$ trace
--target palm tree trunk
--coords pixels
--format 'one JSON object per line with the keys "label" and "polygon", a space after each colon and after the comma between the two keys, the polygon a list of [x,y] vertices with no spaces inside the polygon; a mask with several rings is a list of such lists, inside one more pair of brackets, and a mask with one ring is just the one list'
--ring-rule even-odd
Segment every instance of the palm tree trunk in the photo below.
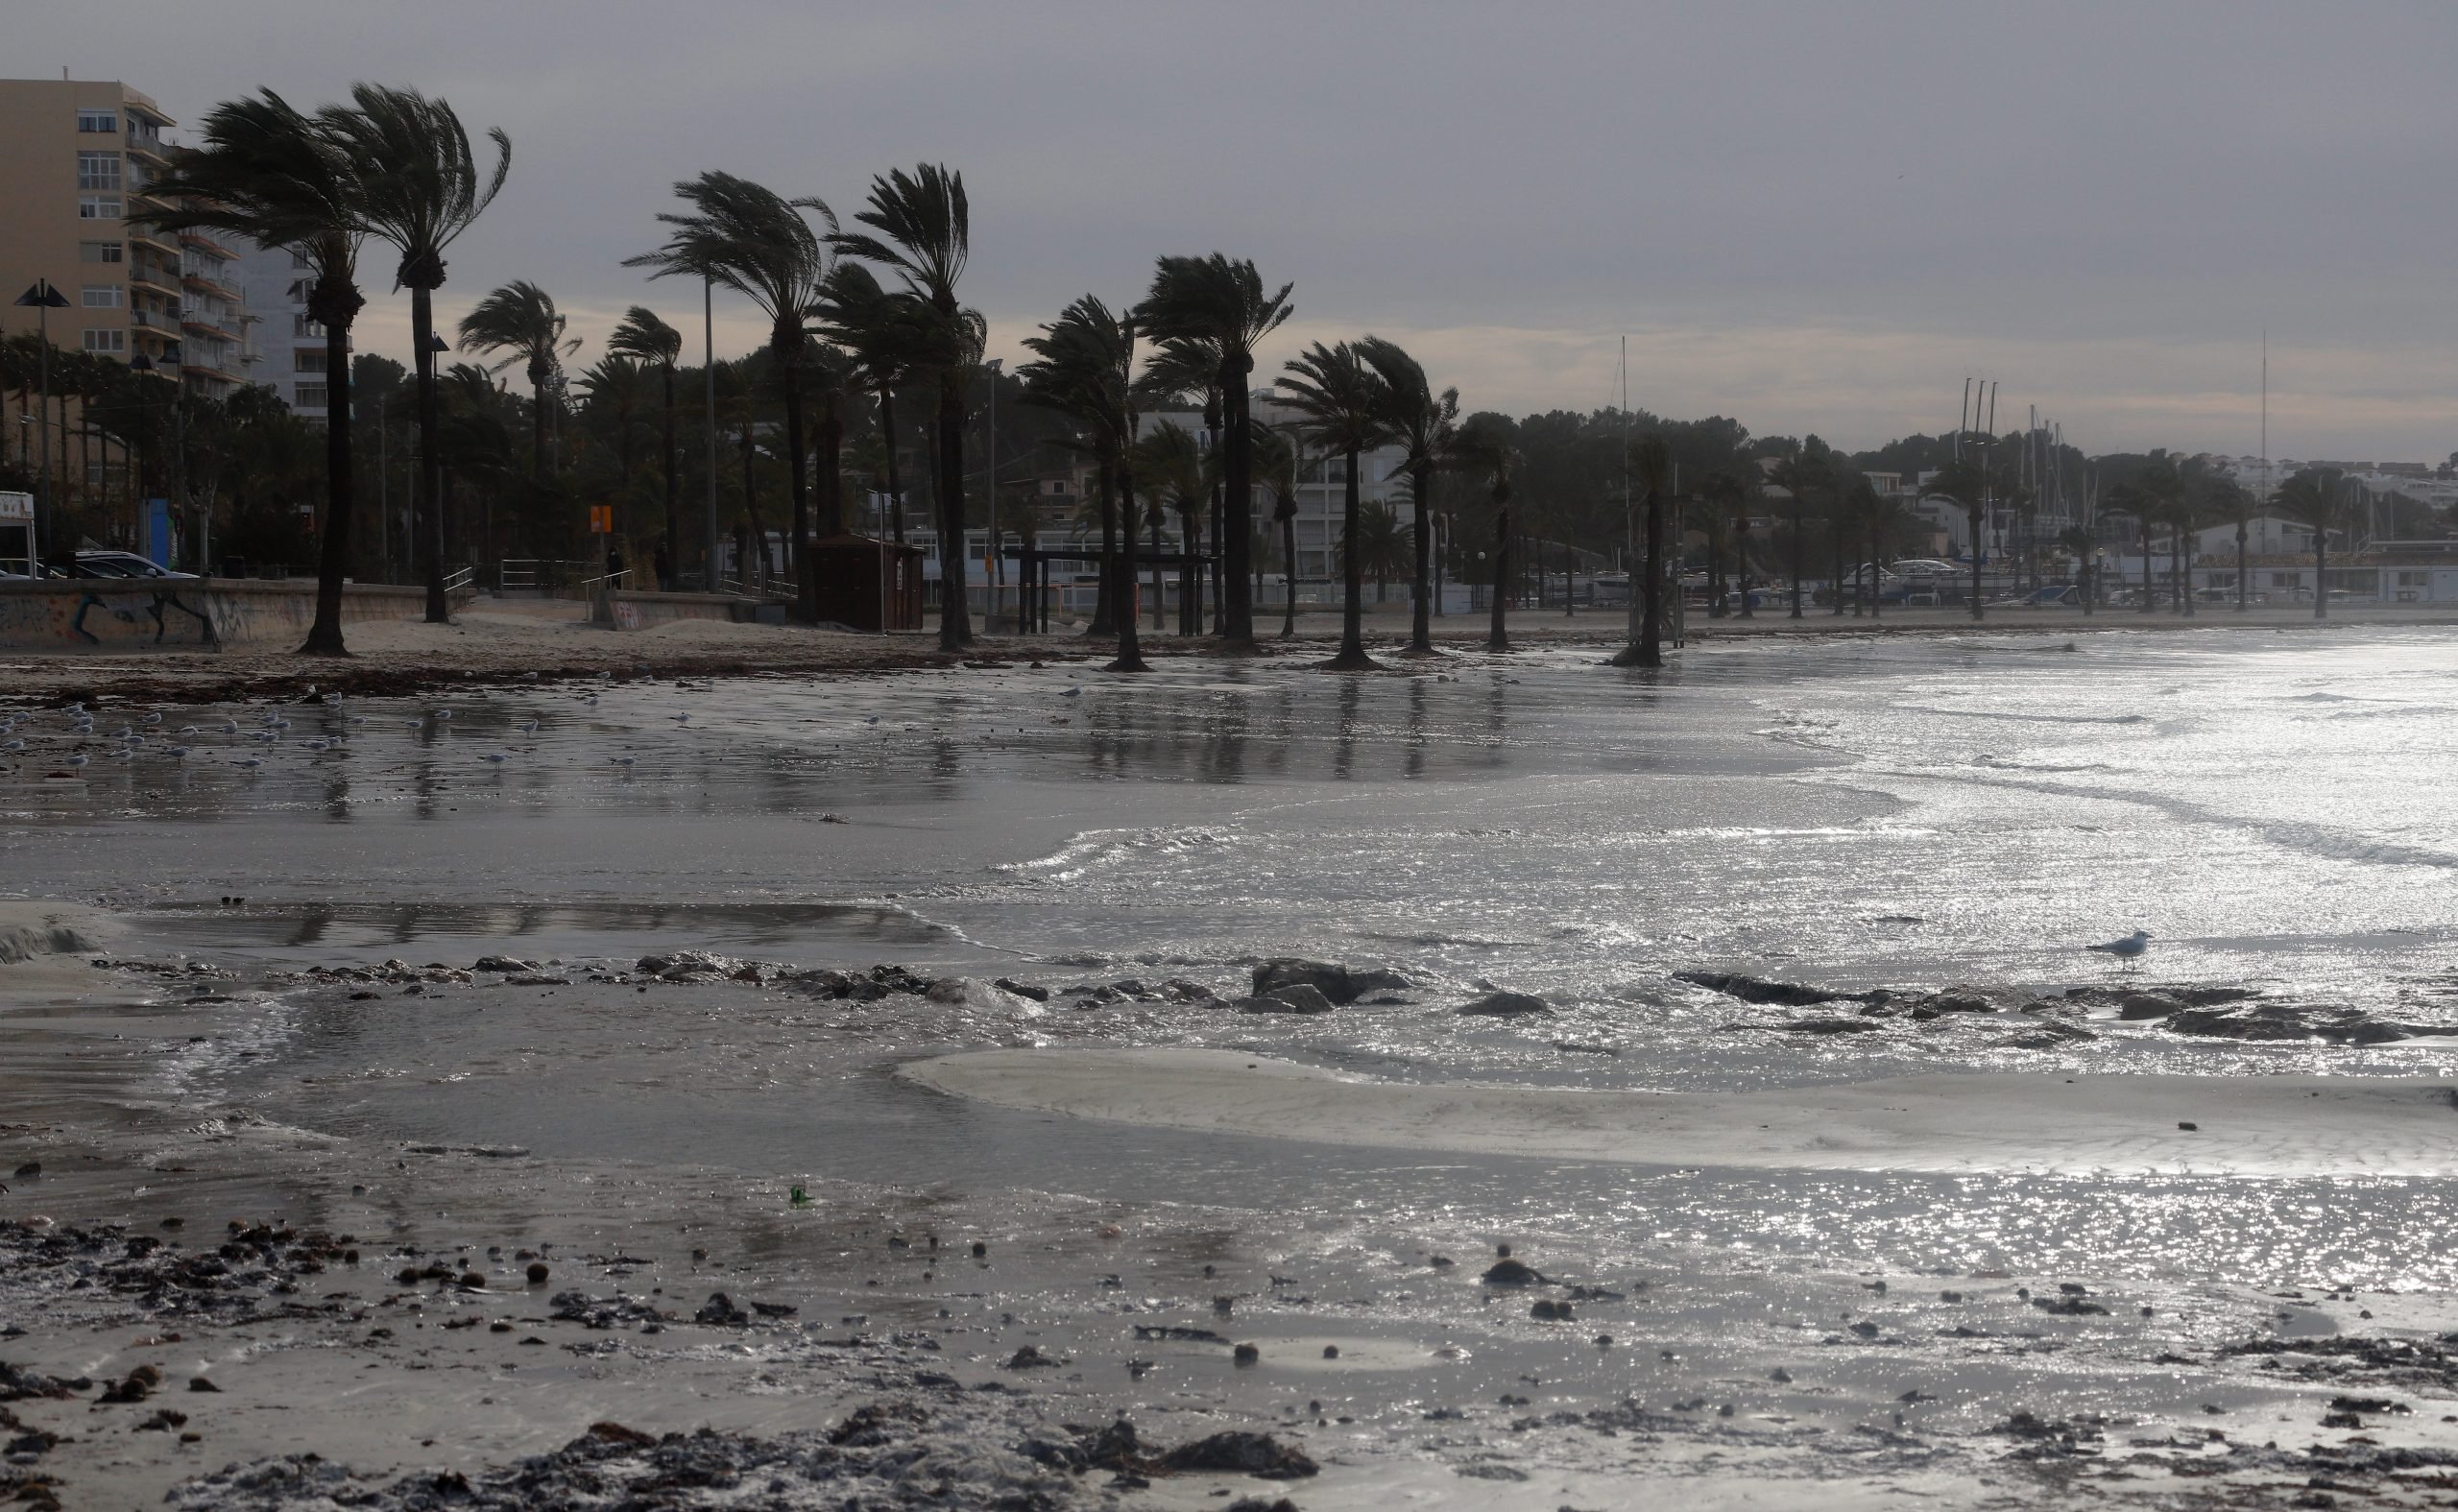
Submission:
{"label": "palm tree trunk", "polygon": [[444,584],[443,500],[443,468],[439,447],[440,411],[430,288],[416,285],[412,290],[413,339],[416,347],[417,412],[419,434],[419,487],[414,505],[414,520],[425,591],[424,622],[440,624],[448,622],[448,605]]}
{"label": "palm tree trunk", "polygon": [[1181,636],[1200,636],[1203,620],[1201,598],[1202,583],[1199,554],[1199,511],[1191,503],[1180,510],[1181,550],[1179,629]]}
{"label": "palm tree trunk", "polygon": [[1414,554],[1413,603],[1410,649],[1419,652],[1433,651],[1430,621],[1433,608],[1431,495],[1433,484],[1433,468],[1425,464],[1412,471]]}
{"label": "palm tree trunk", "polygon": [[1251,356],[1241,354],[1230,364],[1223,388],[1228,453],[1223,460],[1223,537],[1224,590],[1219,636],[1234,649],[1252,651],[1255,641],[1251,598],[1247,587],[1251,518],[1251,428],[1249,376],[1253,366]]}
{"label": "palm tree trunk", "polygon": [[941,650],[953,651],[974,642],[966,593],[964,469],[965,374],[953,367],[940,377],[937,440],[941,455],[943,600],[940,637]]}
{"label": "palm tree trunk", "polygon": [[[1830,538],[1832,617],[1841,617],[1844,613],[1844,561],[1845,540],[1843,531],[1831,519],[1828,527]],[[1854,609],[1857,614],[1857,596]]]}
{"label": "palm tree trunk", "polygon": [[2191,576],[2192,557],[2184,527],[2180,523],[2172,539],[2172,569],[2178,584],[2178,594],[2181,616],[2189,619],[2195,617],[2194,593]]}
{"label": "palm tree trunk", "polygon": [[2240,613],[2246,612],[2248,599],[2247,539],[2248,533],[2244,522],[2239,520],[2235,534],[2237,569],[2237,589],[2235,611]]}
{"label": "palm tree trunk", "polygon": [[737,569],[746,588],[755,592],[767,581],[769,563],[765,529],[757,505],[755,471],[756,451],[753,418],[747,411],[741,440],[744,505],[757,551],[757,570],[750,560],[737,561]]}
{"label": "palm tree trunk", "polygon": [[790,503],[790,527],[787,570],[796,586],[796,617],[806,624],[816,620],[815,579],[807,570],[809,512],[807,482],[805,472],[805,420],[797,362],[789,361],[778,365],[786,416],[786,458]]}
{"label": "palm tree trunk", "polygon": [[1883,580],[1879,568],[1880,546],[1874,527],[1865,540],[1867,560],[1868,612],[1873,621],[1882,617]]}
{"label": "palm tree trunk", "polygon": [[2155,612],[2156,592],[2153,580],[2153,553],[2147,519],[2143,524],[2141,534],[2141,543],[2144,560],[2142,613]]}
{"label": "palm tree trunk", "polygon": [[2315,601],[2315,617],[2317,621],[2325,619],[2327,591],[2326,577],[2326,527],[2316,526],[2314,540],[2316,567]]}
{"label": "palm tree trunk", "polygon": [[[678,571],[681,560],[678,483],[679,462],[676,444],[675,366],[665,362],[662,365],[663,383],[663,409],[662,419],[662,442],[663,453],[664,515],[664,545],[669,565],[669,576]],[[670,583],[661,583],[661,588],[672,587]]]}
{"label": "palm tree trunk", "polygon": [[325,372],[331,420],[325,427],[327,485],[315,615],[301,654],[348,657],[342,630],[343,587],[349,568],[349,546],[355,493],[349,417],[350,362],[349,336],[354,310],[328,310],[325,324]]}
{"label": "palm tree trunk", "polygon": [[[1086,635],[1096,636],[1120,634],[1118,606],[1122,597],[1121,584],[1132,582],[1132,567],[1121,568],[1114,491],[1117,470],[1107,459],[1097,463],[1099,493],[1100,561],[1096,577],[1095,612]],[[1131,522],[1126,533],[1128,553],[1132,557],[1133,529]]]}
{"label": "palm tree trunk", "polygon": [[[1803,551],[1804,545],[1801,502],[1796,491],[1792,513],[1791,571],[1792,579],[1790,617],[1796,620],[1803,617],[1802,599]],[[1977,555],[1975,551],[1975,583],[1977,571]]]}
{"label": "palm tree trunk", "polygon": [[1281,519],[1286,601],[1284,609],[1284,620],[1280,639],[1294,638],[1295,619],[1296,551],[1294,527],[1295,517],[1293,511]]}
{"label": "palm tree trunk", "polygon": [[[1119,641],[1118,655],[1107,669],[1119,672],[1142,672],[1149,669],[1140,654],[1138,616],[1126,592],[1117,585],[1132,585],[1136,568],[1136,549],[1134,476],[1130,466],[1122,460],[1115,466],[1105,460],[1099,465],[1103,506],[1104,555],[1097,601],[1109,605]],[[1113,557],[1110,537],[1112,522],[1109,511],[1113,474],[1123,495],[1126,525],[1122,555]]]}
{"label": "palm tree trunk", "polygon": [[1148,522],[1153,561],[1150,567],[1150,589],[1153,601],[1154,628],[1156,635],[1163,630],[1166,611],[1166,597],[1162,574],[1161,552],[1162,513],[1157,507],[1148,511]]}
{"label": "palm tree trunk", "polygon": [[1375,667],[1363,650],[1362,629],[1363,570],[1359,534],[1360,522],[1360,449],[1354,446],[1347,448],[1343,506],[1342,564],[1344,590],[1342,638],[1338,653],[1328,665],[1334,670],[1362,670]]}
{"label": "palm tree trunk", "polygon": [[1737,518],[1736,528],[1735,554],[1739,602],[1738,614],[1745,618],[1755,618],[1749,584],[1748,524],[1746,513]]}
{"label": "palm tree trunk", "polygon": [[886,463],[886,480],[893,539],[899,544],[904,543],[905,528],[897,454],[897,432],[892,386],[882,385],[878,393]]}

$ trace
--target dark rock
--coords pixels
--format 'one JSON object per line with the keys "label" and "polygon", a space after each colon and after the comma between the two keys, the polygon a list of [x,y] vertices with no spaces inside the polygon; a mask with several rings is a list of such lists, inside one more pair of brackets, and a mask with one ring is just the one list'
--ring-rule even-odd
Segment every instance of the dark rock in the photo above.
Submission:
{"label": "dark rock", "polygon": [[1240,1366],[1252,1366],[1260,1361],[1260,1351],[1258,1346],[1252,1343],[1239,1343],[1233,1347],[1233,1362]]}
{"label": "dark rock", "polygon": [[994,985],[1000,989],[1036,1002],[1047,1002],[1051,995],[1048,988],[1019,982],[1011,978],[1001,977],[995,980]]}
{"label": "dark rock", "polygon": [[542,973],[525,972],[505,976],[505,985],[525,986],[562,986],[570,985],[570,978]]}
{"label": "dark rock", "polygon": [[1506,1258],[1499,1260],[1485,1271],[1480,1279],[1484,1285],[1514,1287],[1551,1284],[1544,1275],[1523,1262],[1512,1259]]}
{"label": "dark rock", "polygon": [[1955,1013],[1995,1013],[2000,1005],[1980,989],[1966,985],[1954,985],[1919,996],[1911,1006],[1911,1016],[1916,1019],[1928,1019]]}
{"label": "dark rock", "polygon": [[[1296,1001],[1286,996],[1254,996],[1235,1000],[1229,1005],[1240,1013],[1309,1015],[1333,1012],[1333,1005],[1319,992],[1307,988],[1308,999]],[[1285,995],[1292,990],[1283,989]]]}
{"label": "dark rock", "polygon": [[1575,1319],[1574,1308],[1570,1303],[1540,1299],[1531,1305],[1530,1316],[1536,1320],[1567,1322]]}
{"label": "dark rock", "polygon": [[1530,1016],[1549,1016],[1555,1011],[1543,999],[1531,995],[1496,990],[1455,1011],[1458,1015],[1505,1018]]}
{"label": "dark rock", "polygon": [[533,969],[530,963],[503,955],[490,955],[480,958],[471,969],[476,972],[501,973],[525,972]]}
{"label": "dark rock", "polygon": [[544,1262],[532,1262],[526,1267],[525,1276],[528,1283],[532,1284],[541,1284],[548,1280],[550,1273],[549,1267]]}
{"label": "dark rock", "polygon": [[1267,999],[1276,1000],[1287,1005],[1289,1011],[1305,1014],[1318,1014],[1331,1012],[1336,1004],[1328,996],[1313,985],[1304,983],[1294,983],[1275,988],[1262,996]]}
{"label": "dark rock", "polygon": [[745,1326],[751,1321],[751,1315],[735,1306],[725,1292],[713,1292],[707,1302],[694,1313],[694,1322],[719,1326]]}
{"label": "dark rock", "polygon": [[1045,1355],[1037,1346],[1027,1344],[1016,1351],[1006,1363],[1006,1368],[1013,1370],[1054,1368],[1064,1363],[1061,1359]]}
{"label": "dark rock", "polygon": [[1265,1434],[1241,1431],[1224,1431],[1167,1452],[1153,1461],[1155,1468],[1170,1473],[1195,1472],[1243,1474],[1269,1479],[1293,1479],[1316,1476],[1319,1467],[1300,1450],[1283,1444]]}
{"label": "dark rock", "polygon": [[2018,1034],[1994,1042],[1991,1047],[2037,1050],[2054,1049],[2069,1044],[2093,1041],[2099,1038],[2096,1034],[2076,1024],[2055,1020],[2045,1020]]}
{"label": "dark rock", "polygon": [[1698,971],[1681,971],[1671,973],[1675,980],[1691,983],[1747,1002],[1792,1006],[1811,1006],[1839,1001],[1870,1001],[1872,995],[1855,994],[1797,983],[1776,981],[1741,974]]}
{"label": "dark rock", "polygon": [[1230,1342],[1225,1336],[1206,1329],[1170,1325],[1134,1325],[1134,1335],[1139,1340],[1164,1340],[1226,1344]]}
{"label": "dark rock", "polygon": [[1341,966],[1297,958],[1277,958],[1265,961],[1253,969],[1250,991],[1253,996],[1270,996],[1283,987],[1299,985],[1312,986],[1334,1005],[1347,1005],[1369,992],[1410,989],[1413,984],[1397,973],[1377,970],[1353,972]]}
{"label": "dark rock", "polygon": [[2166,1018],[2185,1008],[2187,1004],[2169,994],[2153,992],[2125,993],[2117,1001],[2117,1018],[2126,1020],[2146,1020]]}
{"label": "dark rock", "polygon": [[28,1162],[16,1166],[12,1173],[13,1177],[19,1179],[33,1179],[40,1177],[44,1171],[40,1162]]}
{"label": "dark rock", "polygon": [[1885,1027],[1881,1022],[1866,1018],[1831,1018],[1822,1017],[1786,1020],[1774,1023],[1738,1023],[1722,1026],[1728,1031],[1760,1031],[1829,1035],[1877,1031]]}

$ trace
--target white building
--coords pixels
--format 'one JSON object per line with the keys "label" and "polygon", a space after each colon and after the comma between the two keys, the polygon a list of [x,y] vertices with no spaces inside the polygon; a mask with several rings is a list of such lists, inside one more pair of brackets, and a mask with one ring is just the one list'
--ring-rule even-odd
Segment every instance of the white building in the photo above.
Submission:
{"label": "white building", "polygon": [[247,305],[261,321],[256,339],[263,358],[252,381],[273,387],[293,412],[321,422],[328,414],[324,328],[307,315],[307,295],[313,274],[305,258],[285,249],[252,246],[239,256],[238,265]]}

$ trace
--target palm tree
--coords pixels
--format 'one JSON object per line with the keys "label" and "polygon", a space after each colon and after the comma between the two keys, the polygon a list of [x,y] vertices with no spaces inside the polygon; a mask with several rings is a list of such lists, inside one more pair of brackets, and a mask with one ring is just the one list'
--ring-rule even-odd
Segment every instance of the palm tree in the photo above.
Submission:
{"label": "palm tree", "polygon": [[1295,629],[1296,545],[1294,524],[1299,510],[1296,495],[1298,460],[1296,447],[1281,430],[1267,425],[1255,431],[1252,459],[1257,476],[1273,492],[1274,504],[1272,518],[1279,534],[1279,549],[1285,583],[1284,620],[1280,639],[1293,639]]}
{"label": "palm tree", "polygon": [[2301,469],[2279,487],[2271,502],[2272,510],[2312,530],[2315,561],[2315,619],[2326,618],[2327,587],[2326,574],[2326,553],[2328,533],[2343,526],[2347,501],[2346,477],[2339,469],[2325,468]]}
{"label": "palm tree", "polygon": [[2248,606],[2249,582],[2248,558],[2249,524],[2256,507],[2253,493],[2229,479],[2214,478],[2209,485],[2207,505],[2214,517],[2233,523],[2236,553],[2236,612],[2244,612]]}
{"label": "palm tree", "polygon": [[1985,618],[1981,588],[1983,514],[1987,479],[1977,464],[1965,459],[1955,459],[1937,473],[1925,487],[1924,496],[1945,499],[1965,509],[1971,536],[1972,570],[1970,614],[1975,622]]}
{"label": "palm tree", "polygon": [[[636,462],[635,432],[645,372],[639,362],[611,350],[582,373],[576,384],[585,394],[591,417],[613,428],[620,476],[617,497],[628,507]],[[629,517],[617,521],[617,536],[630,534]]]}
{"label": "palm tree", "polygon": [[1494,515],[1494,538],[1488,650],[1502,653],[1510,649],[1506,634],[1506,603],[1510,579],[1512,475],[1518,461],[1514,425],[1506,417],[1483,411],[1463,421],[1454,439],[1452,464],[1458,471],[1486,480]]}
{"label": "palm tree", "polygon": [[1823,457],[1804,450],[1784,458],[1769,474],[1769,482],[1787,491],[1791,499],[1791,619],[1802,618],[1802,588],[1805,531],[1803,516],[1808,494],[1829,482]]}
{"label": "palm tree", "polygon": [[[973,640],[961,564],[966,523],[963,458],[969,369],[978,358],[982,324],[978,315],[959,308],[955,289],[969,257],[969,204],[960,175],[940,164],[921,164],[911,176],[900,169],[873,179],[867,207],[854,219],[880,233],[835,232],[830,242],[839,252],[895,269],[912,294],[928,303],[936,316],[937,429],[942,581],[941,647],[952,651]],[[973,358],[961,359],[969,343]]]}
{"label": "palm tree", "polygon": [[352,108],[326,107],[319,118],[362,170],[366,225],[371,233],[392,245],[398,255],[396,285],[411,291],[420,452],[420,528],[428,623],[445,623],[449,613],[444,584],[443,504],[439,406],[432,295],[446,280],[445,252],[490,205],[508,177],[510,138],[499,127],[488,132],[498,155],[491,173],[481,172],[466,130],[450,105],[409,88],[361,84],[352,88]]}
{"label": "palm tree", "polygon": [[749,180],[713,170],[674,185],[674,192],[692,207],[688,213],[663,212],[657,219],[671,228],[666,244],[656,251],[625,259],[624,265],[653,268],[652,277],[686,276],[707,279],[751,299],[771,323],[767,351],[775,365],[786,414],[786,462],[792,506],[792,559],[800,615],[807,621],[817,618],[816,581],[806,546],[809,520],[800,372],[807,346],[806,314],[818,300],[831,269],[830,246],[814,231],[807,215],[815,215],[833,234],[837,225],[833,212],[817,197],[787,199]]}
{"label": "palm tree", "polygon": [[1379,670],[1364,651],[1362,643],[1362,553],[1356,548],[1361,529],[1360,492],[1362,453],[1390,439],[1383,418],[1388,406],[1381,379],[1353,345],[1344,342],[1329,348],[1318,342],[1287,365],[1278,385],[1298,416],[1297,430],[1310,443],[1343,455],[1345,463],[1343,524],[1340,540],[1344,597],[1342,640],[1338,653],[1327,665],[1332,670]]}
{"label": "palm tree", "polygon": [[1457,387],[1435,394],[1421,365],[1394,343],[1368,334],[1357,344],[1360,354],[1380,378],[1385,395],[1384,425],[1405,453],[1398,467],[1410,477],[1412,497],[1414,555],[1410,650],[1424,654],[1433,652],[1430,623],[1433,602],[1431,548],[1434,535],[1431,515],[1434,475],[1450,451],[1459,412]]}
{"label": "palm tree", "polygon": [[680,563],[678,483],[679,460],[676,444],[676,376],[683,341],[681,333],[644,306],[632,305],[608,340],[608,351],[658,370],[662,380],[661,445],[663,456],[663,544],[670,564]]}
{"label": "palm tree", "polygon": [[[1631,633],[1629,644],[1610,661],[1621,666],[1661,667],[1665,561],[1664,496],[1671,469],[1670,452],[1662,437],[1651,435],[1642,438],[1630,446],[1629,463],[1633,481],[1644,490],[1644,540],[1642,561],[1631,564]],[[1643,567],[1645,583],[1638,581]]]}
{"label": "palm tree", "polygon": [[[1132,317],[1119,317],[1101,300],[1088,294],[1070,304],[1060,317],[1023,343],[1036,357],[1017,372],[1031,400],[1071,418],[1085,428],[1098,476],[1103,564],[1100,592],[1105,600],[1116,590],[1110,624],[1119,637],[1119,653],[1110,670],[1132,672],[1148,670],[1141,656],[1136,618],[1122,585],[1133,583],[1136,523],[1132,452],[1138,421],[1132,375],[1136,331]],[[1113,488],[1124,492],[1124,556],[1117,558]],[[1113,560],[1121,563],[1118,574],[1109,569]]]}
{"label": "palm tree", "polygon": [[1158,261],[1152,286],[1139,309],[1139,321],[1150,336],[1164,342],[1184,340],[1207,344],[1219,359],[1217,388],[1224,402],[1224,515],[1221,531],[1225,557],[1220,636],[1233,648],[1251,651],[1255,641],[1246,558],[1250,537],[1253,442],[1250,393],[1254,348],[1290,315],[1289,283],[1268,294],[1253,263],[1215,252],[1206,257],[1163,256]]}
{"label": "palm tree", "polygon": [[1409,530],[1396,511],[1380,501],[1362,504],[1357,530],[1342,541],[1343,558],[1353,551],[1359,559],[1362,572],[1375,578],[1377,605],[1387,601],[1387,581],[1394,572],[1407,570],[1410,556]]}
{"label": "palm tree", "polygon": [[[820,299],[808,312],[821,321],[822,333],[847,352],[854,367],[853,381],[866,389],[876,399],[883,441],[884,480],[889,500],[894,539],[903,541],[904,530],[895,404],[896,387],[907,381],[928,351],[934,312],[910,292],[883,290],[871,271],[860,263],[840,260],[831,272]],[[1097,631],[1106,602],[1096,615]]]}
{"label": "palm tree", "polygon": [[[1222,402],[1217,385],[1221,366],[1213,343],[1184,337],[1157,343],[1137,382],[1145,409],[1193,407],[1203,412],[1208,445],[1197,462],[1213,509],[1217,543],[1220,513],[1218,458]],[[1194,527],[1192,510],[1181,506],[1183,560],[1180,573],[1182,632],[1200,635],[1202,627],[1202,579],[1197,558],[1202,548],[1201,531]],[[1154,476],[1148,464],[1142,470],[1147,479]]]}
{"label": "palm tree", "polygon": [[2080,525],[2066,527],[2056,537],[2057,544],[2073,553],[2079,564],[2077,574],[2082,610],[2088,616],[2094,612],[2097,586],[2094,563],[2097,549],[2097,542],[2091,531]]}
{"label": "palm tree", "polygon": [[[1700,497],[1713,518],[1728,521],[1740,593],[1739,612],[1745,617],[1750,617],[1748,572],[1748,489],[1740,476],[1727,470],[1720,469],[1709,473],[1700,483]],[[1720,592],[1718,612],[1729,612]]]}
{"label": "palm tree", "polygon": [[581,342],[566,335],[567,321],[542,288],[526,280],[514,280],[489,293],[458,324],[458,344],[463,350],[492,355],[505,353],[490,370],[500,372],[521,363],[532,391],[533,472],[542,482],[550,476],[549,420],[562,386],[562,358],[577,351]]}
{"label": "palm tree", "polygon": [[[1180,517],[1180,543],[1186,559],[1181,570],[1180,634],[1199,634],[1200,620],[1191,597],[1199,590],[1199,579],[1193,574],[1193,558],[1199,527],[1195,519],[1207,501],[1206,472],[1202,451],[1194,436],[1178,425],[1164,420],[1151,434],[1142,437],[1133,447],[1133,471],[1148,490],[1153,509],[1162,512],[1175,510]],[[1163,603],[1156,597],[1156,626]]]}
{"label": "palm tree", "polygon": [[325,364],[333,421],[325,427],[326,499],[320,553],[317,609],[301,654],[347,656],[341,619],[343,584],[349,570],[349,535],[354,504],[349,397],[349,331],[365,300],[356,281],[356,255],[367,228],[366,165],[352,157],[323,116],[306,117],[269,89],[257,97],[220,104],[204,120],[203,146],[181,154],[175,166],[157,177],[148,192],[161,208],[136,218],[165,231],[190,228],[225,231],[271,247],[285,247],[308,262],[312,276],[307,311],[326,331]]}

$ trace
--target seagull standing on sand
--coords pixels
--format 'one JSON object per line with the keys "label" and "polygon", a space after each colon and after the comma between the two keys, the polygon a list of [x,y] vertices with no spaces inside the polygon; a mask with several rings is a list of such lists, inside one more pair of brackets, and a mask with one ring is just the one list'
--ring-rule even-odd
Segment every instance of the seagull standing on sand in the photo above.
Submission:
{"label": "seagull standing on sand", "polygon": [[2131,959],[2143,955],[2152,937],[2149,932],[2138,928],[2132,935],[2117,940],[2086,947],[2089,950],[2107,953],[2122,958]]}

